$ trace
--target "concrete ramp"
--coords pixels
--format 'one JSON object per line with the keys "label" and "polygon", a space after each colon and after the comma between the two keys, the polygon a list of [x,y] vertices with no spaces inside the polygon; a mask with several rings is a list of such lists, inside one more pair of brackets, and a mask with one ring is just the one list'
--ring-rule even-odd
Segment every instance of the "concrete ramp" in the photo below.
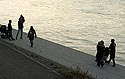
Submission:
{"label": "concrete ramp", "polygon": [[[78,67],[85,71],[88,71],[99,78],[106,79],[125,79],[125,67],[117,64],[116,67],[112,67],[112,66],[110,63],[109,65],[107,64],[104,65],[104,68],[100,68],[96,66],[95,57],[91,55],[87,54],[86,53],[75,50],[68,47],[63,46],[59,44],[57,44],[53,42],[49,41],[45,39],[39,38],[39,37],[34,40],[34,46],[32,49],[30,46],[29,40],[28,40],[26,32],[25,34],[24,32],[23,39],[18,38],[17,40],[13,41],[5,40],[13,44],[21,47],[25,49],[33,52],[48,59],[52,60],[68,67]],[[13,37],[15,37],[17,32],[16,30],[13,30]]]}

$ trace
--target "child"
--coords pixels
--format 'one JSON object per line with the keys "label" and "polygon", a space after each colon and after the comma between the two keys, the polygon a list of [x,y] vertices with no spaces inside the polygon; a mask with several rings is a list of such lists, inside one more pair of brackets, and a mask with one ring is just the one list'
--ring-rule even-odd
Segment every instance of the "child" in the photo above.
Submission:
{"label": "child", "polygon": [[31,26],[29,32],[28,31],[28,36],[26,37],[28,37],[30,41],[31,47],[33,47],[33,46],[34,34],[36,38],[37,37],[36,33],[33,27],[34,26]]}
{"label": "child", "polygon": [[109,47],[107,47],[106,46],[105,51],[104,57],[105,63],[107,63],[107,59],[109,55]]}

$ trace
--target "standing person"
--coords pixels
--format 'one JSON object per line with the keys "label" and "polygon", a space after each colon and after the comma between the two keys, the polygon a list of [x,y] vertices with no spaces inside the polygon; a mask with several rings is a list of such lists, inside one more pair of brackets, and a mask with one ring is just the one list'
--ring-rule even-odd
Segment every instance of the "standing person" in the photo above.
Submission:
{"label": "standing person", "polygon": [[18,31],[16,36],[16,40],[20,31],[21,31],[21,34],[20,39],[22,39],[23,31],[23,26],[24,28],[23,24],[25,21],[25,19],[21,13],[19,20],[18,21]]}
{"label": "standing person", "polygon": [[115,51],[116,44],[114,39],[111,39],[111,43],[109,47],[110,53],[110,58],[108,62],[108,65],[112,59],[113,62],[113,67],[115,67],[115,55],[116,49]]}
{"label": "standing person", "polygon": [[104,57],[105,63],[109,62],[107,61],[109,54],[109,47],[106,47],[105,50]]}
{"label": "standing person", "polygon": [[33,47],[33,44],[34,36],[37,37],[36,33],[33,27],[34,26],[31,26],[29,32],[28,31],[28,36],[26,37],[28,37],[30,41],[31,47]]}
{"label": "standing person", "polygon": [[12,33],[12,24],[11,26],[12,20],[9,20],[8,27],[8,37],[10,41],[13,40],[14,40]]}
{"label": "standing person", "polygon": [[98,67],[102,66],[103,68],[104,64],[103,59],[105,49],[104,42],[105,41],[99,41],[97,45],[97,52],[96,57],[97,65]]}

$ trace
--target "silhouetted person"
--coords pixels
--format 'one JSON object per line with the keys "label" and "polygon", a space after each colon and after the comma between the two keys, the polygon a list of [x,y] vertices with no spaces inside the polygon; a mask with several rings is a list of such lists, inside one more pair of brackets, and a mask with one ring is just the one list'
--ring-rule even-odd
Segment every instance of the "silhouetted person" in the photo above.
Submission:
{"label": "silhouetted person", "polygon": [[110,53],[110,58],[108,62],[108,65],[112,59],[113,63],[113,67],[115,67],[115,55],[116,49],[115,51],[116,45],[116,43],[114,41],[116,40],[112,39],[111,38],[111,43],[109,47]]}
{"label": "silhouetted person", "polygon": [[4,33],[6,33],[6,25],[1,25],[1,31],[2,35]]}
{"label": "silhouetted person", "polygon": [[7,39],[8,37],[8,31],[6,25],[1,25],[1,36],[3,39]]}
{"label": "silhouetted person", "polygon": [[1,31],[1,27],[2,25],[0,23],[0,33]]}
{"label": "silhouetted person", "polygon": [[11,26],[12,20],[9,20],[8,27],[8,36],[9,40],[14,40],[12,33],[12,24]]}
{"label": "silhouetted person", "polygon": [[23,24],[25,21],[24,17],[22,16],[24,15],[20,15],[20,17],[18,21],[18,31],[16,36],[16,40],[20,31],[21,31],[21,34],[20,39],[22,39],[23,31],[23,26],[24,28]]}
{"label": "silhouetted person", "polygon": [[105,48],[104,43],[104,41],[99,41],[97,45],[97,52],[96,57],[97,65],[98,67],[102,66],[103,68],[104,64],[104,61],[103,60]]}
{"label": "silhouetted person", "polygon": [[28,37],[30,41],[31,47],[33,47],[33,43],[34,37],[37,37],[36,33],[33,27],[34,26],[31,26],[29,32],[28,31],[28,36],[26,37]]}
{"label": "silhouetted person", "polygon": [[104,57],[105,63],[109,62],[107,60],[107,59],[109,55],[109,47],[107,47],[105,48]]}

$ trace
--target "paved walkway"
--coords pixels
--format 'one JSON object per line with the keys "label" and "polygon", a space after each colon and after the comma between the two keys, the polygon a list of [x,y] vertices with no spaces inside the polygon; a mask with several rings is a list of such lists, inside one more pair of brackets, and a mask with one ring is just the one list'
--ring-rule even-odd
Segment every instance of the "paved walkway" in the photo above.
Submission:
{"label": "paved walkway", "polygon": [[0,42],[0,79],[60,79],[62,78],[51,71],[42,66],[31,60],[26,57],[25,56],[6,46]]}
{"label": "paved walkway", "polygon": [[[30,46],[28,38],[27,40],[27,36],[28,35],[24,34],[23,39],[24,40],[18,39],[14,41],[12,41],[6,40],[9,42],[28,50],[33,52],[44,57],[59,63],[64,65],[68,67],[77,67],[77,66],[81,68],[82,70],[86,70],[93,74],[99,78],[108,79],[125,79],[125,67],[120,65],[116,65],[116,67],[112,67],[112,65],[105,65],[104,68],[100,68],[96,66],[95,59],[95,57],[87,54],[83,52],[77,51],[67,47],[57,44],[41,38],[36,38],[34,41],[34,46],[32,49]],[[16,32],[14,29],[14,34],[16,34]]]}

